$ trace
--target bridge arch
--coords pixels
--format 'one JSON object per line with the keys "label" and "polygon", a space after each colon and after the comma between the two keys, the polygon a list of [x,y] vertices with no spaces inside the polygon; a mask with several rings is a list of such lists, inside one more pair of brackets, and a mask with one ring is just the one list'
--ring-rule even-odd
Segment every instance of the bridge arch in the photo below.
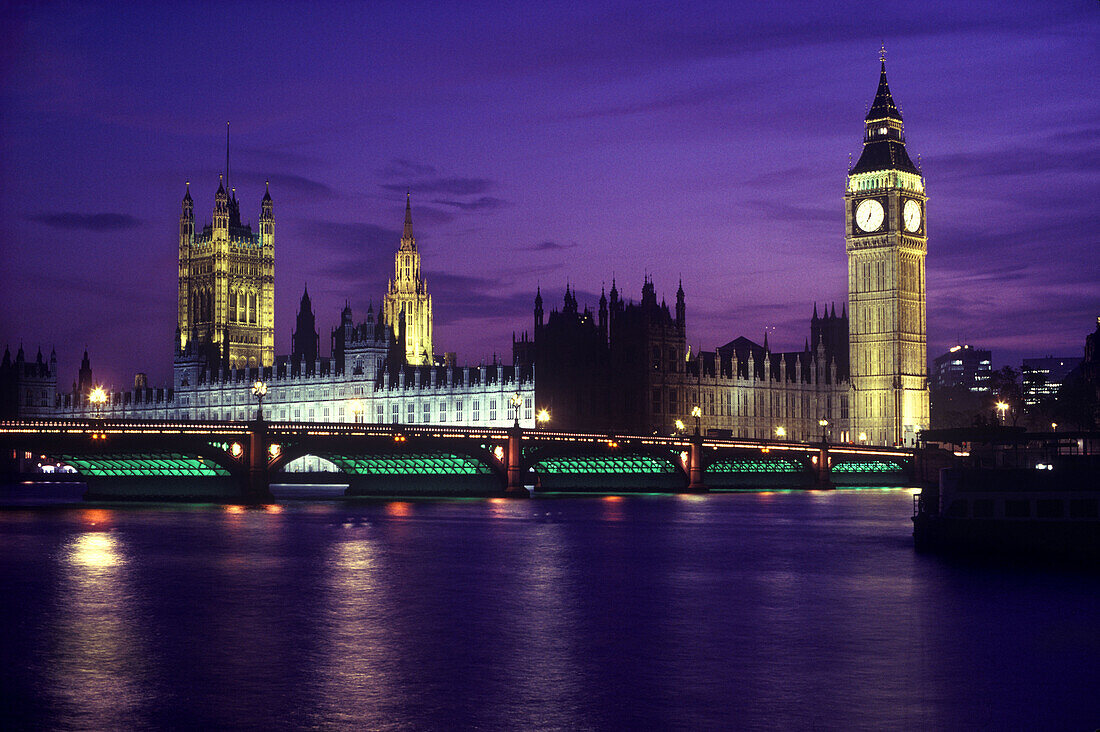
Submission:
{"label": "bridge arch", "polygon": [[288,440],[285,444],[274,442],[278,447],[277,454],[269,462],[269,470],[273,475],[284,471],[288,464],[309,454],[334,464],[341,478],[348,483],[347,495],[357,496],[406,496],[410,495],[457,496],[496,495],[503,492],[506,480],[504,468],[493,454],[491,445],[470,440],[450,441],[443,447],[429,439],[388,435],[335,438],[330,435],[315,439],[308,437]]}
{"label": "bridge arch", "polygon": [[663,445],[648,445],[632,441],[618,441],[612,439],[581,443],[559,443],[549,442],[524,445],[521,469],[525,482],[530,481],[538,492],[656,491],[661,492],[678,492],[687,487],[689,477],[679,450]]}

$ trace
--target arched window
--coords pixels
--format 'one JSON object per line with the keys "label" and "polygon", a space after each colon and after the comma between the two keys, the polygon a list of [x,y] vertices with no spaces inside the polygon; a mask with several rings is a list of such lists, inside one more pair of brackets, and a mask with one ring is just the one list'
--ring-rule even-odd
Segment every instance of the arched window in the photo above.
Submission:
{"label": "arched window", "polygon": [[230,321],[237,321],[237,314],[236,310],[237,304],[237,292],[234,290],[230,290],[229,295],[229,317]]}

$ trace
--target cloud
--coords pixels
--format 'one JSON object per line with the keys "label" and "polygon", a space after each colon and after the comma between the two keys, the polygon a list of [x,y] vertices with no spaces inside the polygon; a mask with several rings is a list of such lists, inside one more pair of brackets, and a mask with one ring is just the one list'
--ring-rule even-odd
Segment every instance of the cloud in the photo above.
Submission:
{"label": "cloud", "polygon": [[600,107],[573,115],[574,119],[588,119],[640,114],[657,111],[674,110],[702,105],[717,100],[735,98],[735,89],[729,83],[704,87],[698,87],[639,101]]}
{"label": "cloud", "polygon": [[833,223],[837,222],[843,214],[838,212],[835,206],[828,209],[788,203],[780,199],[770,199],[766,200],[754,200],[746,203],[764,214],[766,219],[786,221],[813,221]]}
{"label": "cloud", "polygon": [[318,220],[305,222],[303,229],[314,248],[324,248],[327,253],[339,256],[372,256],[391,255],[396,251],[401,235],[400,230],[383,227],[368,223],[358,222],[337,222]]}
{"label": "cloud", "polygon": [[409,176],[426,176],[436,174],[436,168],[430,165],[417,163],[404,158],[394,158],[387,165],[377,171],[381,177],[392,178],[397,178]]}
{"label": "cloud", "polygon": [[550,251],[565,250],[573,248],[579,245],[575,241],[565,244],[549,240],[544,240],[532,246],[523,248],[528,251]]}
{"label": "cloud", "polygon": [[499,208],[510,204],[506,201],[497,197],[487,196],[482,196],[474,200],[465,202],[456,200],[436,199],[433,202],[438,204],[452,206],[460,209],[469,211],[478,210],[489,210]]}
{"label": "cloud", "polygon": [[487,192],[493,185],[493,180],[482,178],[456,177],[436,177],[413,183],[395,183],[381,184],[382,188],[393,191],[402,192],[409,190],[416,193],[427,194],[445,194],[462,196],[477,195]]}
{"label": "cloud", "polygon": [[96,232],[120,231],[135,228],[141,224],[140,220],[128,214],[108,213],[85,214],[73,212],[56,212],[29,216],[29,220],[44,224],[55,228]]}

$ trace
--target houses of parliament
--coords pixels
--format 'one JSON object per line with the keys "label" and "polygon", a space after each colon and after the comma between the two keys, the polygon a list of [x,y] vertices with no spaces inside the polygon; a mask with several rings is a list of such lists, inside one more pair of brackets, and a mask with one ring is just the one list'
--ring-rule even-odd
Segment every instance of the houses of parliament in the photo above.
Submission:
{"label": "houses of parliament", "polygon": [[[843,222],[848,268],[848,303],[813,309],[802,350],[774,353],[768,343],[737,337],[711,351],[690,352],[687,346],[687,297],[681,282],[672,307],[657,298],[655,283],[646,277],[637,303],[627,299],[614,281],[594,312],[579,306],[575,293],[567,286],[560,308],[545,312],[541,290],[535,295],[533,328],[513,343],[513,363],[460,368],[433,346],[432,305],[413,232],[411,200],[406,201],[404,225],[382,307],[357,323],[346,306],[331,334],[330,355],[324,357],[308,290],[302,296],[289,356],[276,356],[274,348],[275,216],[270,189],[262,197],[257,231],[242,222],[237,194],[223,178],[214,197],[212,223],[196,232],[190,186],[183,197],[179,228],[179,273],[174,384],[150,389],[139,374],[133,389],[111,392],[100,416],[159,419],[248,419],[251,385],[257,378],[269,383],[264,415],[277,420],[452,424],[479,426],[534,425],[535,410],[548,409],[554,428],[647,434],[696,429],[714,434],[911,446],[929,421],[926,355],[925,258],[926,254],[925,179],[907,152],[902,116],[892,97],[882,59],[878,88],[865,118],[861,155],[847,173]],[[58,391],[55,359],[27,361],[21,348],[14,361],[7,351],[0,369],[3,413],[30,416],[90,416],[95,408],[86,398],[94,382],[87,352],[72,390]]]}

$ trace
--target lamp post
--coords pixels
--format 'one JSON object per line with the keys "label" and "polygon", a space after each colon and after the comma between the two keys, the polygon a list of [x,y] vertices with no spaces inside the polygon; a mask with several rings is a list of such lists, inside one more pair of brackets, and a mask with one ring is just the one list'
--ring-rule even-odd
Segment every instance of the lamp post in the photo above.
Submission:
{"label": "lamp post", "polygon": [[860,432],[858,436],[858,439],[861,444],[865,444],[866,443],[868,439],[867,434],[866,432]]}
{"label": "lamp post", "polygon": [[1051,425],[1051,430],[1052,432],[1056,432],[1057,426],[1058,426],[1056,422],[1052,422]]}
{"label": "lamp post", "polygon": [[827,419],[821,418],[818,423],[822,430],[822,442],[823,444],[827,442],[827,432],[826,430],[829,423]]}
{"label": "lamp post", "polygon": [[106,403],[108,397],[102,386],[96,386],[89,394],[89,401],[93,404],[96,418],[100,418],[103,404]]}
{"label": "lamp post", "polygon": [[362,400],[358,399],[353,399],[349,405],[353,415],[353,421],[356,423],[362,423],[363,409],[364,409]]}
{"label": "lamp post", "polygon": [[693,407],[692,406],[691,415],[695,420],[695,433],[697,436],[701,434],[701,421],[702,411],[701,406],[697,405]]}
{"label": "lamp post", "polygon": [[778,439],[783,439],[788,435],[784,426],[779,426],[775,428],[775,434]]}
{"label": "lamp post", "polygon": [[262,401],[267,392],[267,387],[266,383],[258,379],[252,386],[251,392],[257,399],[258,405],[256,421],[263,421]]}
{"label": "lamp post", "polygon": [[1008,404],[1003,401],[999,401],[995,405],[996,410],[997,408],[1002,427],[1005,423],[1005,418],[1006,412],[1008,408]]}
{"label": "lamp post", "polygon": [[523,402],[520,391],[516,391],[510,399],[510,403],[514,411],[514,428],[520,428],[519,420],[520,410]]}
{"label": "lamp post", "polygon": [[682,419],[675,419],[674,425],[678,433],[682,433],[686,430],[686,426]]}

